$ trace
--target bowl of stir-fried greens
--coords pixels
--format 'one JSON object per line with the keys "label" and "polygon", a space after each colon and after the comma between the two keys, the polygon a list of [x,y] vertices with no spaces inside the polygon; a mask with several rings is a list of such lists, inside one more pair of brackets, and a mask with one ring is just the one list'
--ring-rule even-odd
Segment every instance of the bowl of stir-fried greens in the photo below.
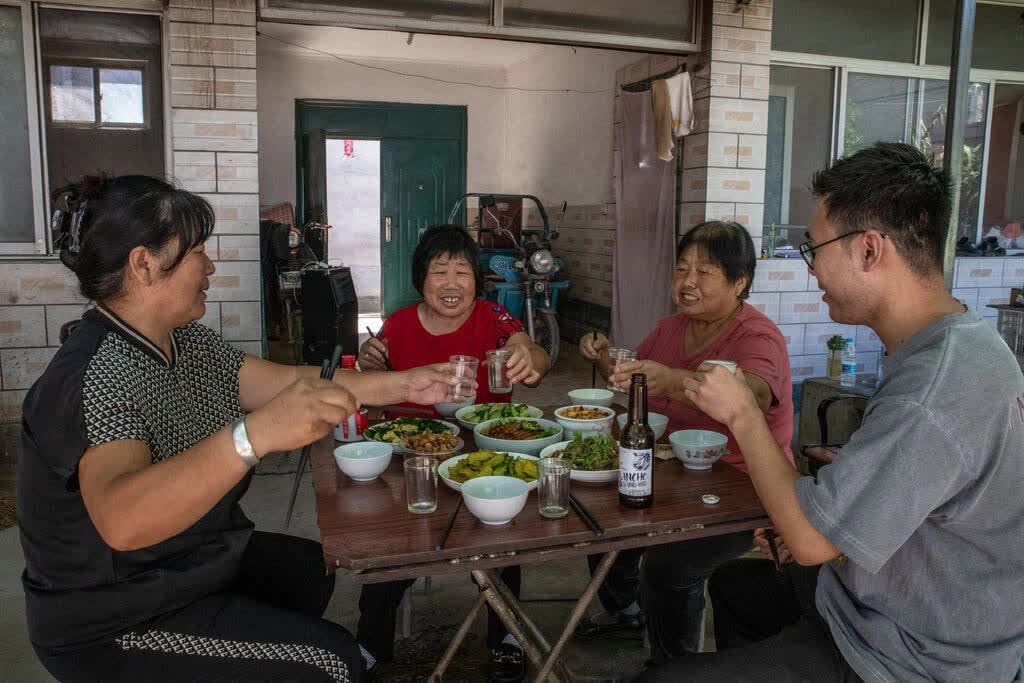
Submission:
{"label": "bowl of stir-fried greens", "polygon": [[587,483],[603,483],[617,481],[619,474],[618,444],[611,435],[587,436],[578,434],[570,441],[563,441],[547,447],[541,451],[540,457],[562,457],[572,462],[571,479]]}
{"label": "bowl of stir-fried greens", "polygon": [[454,490],[461,491],[462,484],[472,479],[484,476],[508,476],[517,478],[527,482],[529,491],[537,488],[537,457],[521,453],[511,453],[480,450],[475,452],[459,455],[446,460],[438,465],[438,473],[447,485]]}
{"label": "bowl of stir-fried greens", "polygon": [[543,417],[543,410],[526,404],[506,403],[484,403],[464,407],[455,412],[455,418],[465,429],[472,430],[478,424],[489,420],[505,418],[523,418],[527,417],[538,418]]}

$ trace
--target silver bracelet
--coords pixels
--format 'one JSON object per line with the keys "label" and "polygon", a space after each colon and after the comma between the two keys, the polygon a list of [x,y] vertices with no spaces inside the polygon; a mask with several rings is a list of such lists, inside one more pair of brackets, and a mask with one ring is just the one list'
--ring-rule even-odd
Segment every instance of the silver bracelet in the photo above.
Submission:
{"label": "silver bracelet", "polygon": [[232,428],[232,436],[236,452],[246,465],[251,468],[255,467],[258,463],[259,459],[256,455],[247,435],[245,424],[245,418],[243,417],[234,422]]}

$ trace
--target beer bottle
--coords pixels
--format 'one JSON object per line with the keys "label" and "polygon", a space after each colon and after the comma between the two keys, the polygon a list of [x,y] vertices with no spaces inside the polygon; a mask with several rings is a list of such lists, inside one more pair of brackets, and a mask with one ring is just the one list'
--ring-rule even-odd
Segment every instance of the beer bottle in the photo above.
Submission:
{"label": "beer bottle", "polygon": [[628,417],[620,435],[619,454],[619,500],[622,505],[632,508],[646,508],[651,506],[653,501],[653,458],[655,443],[654,434],[648,424],[646,375],[638,373],[632,375],[630,389]]}

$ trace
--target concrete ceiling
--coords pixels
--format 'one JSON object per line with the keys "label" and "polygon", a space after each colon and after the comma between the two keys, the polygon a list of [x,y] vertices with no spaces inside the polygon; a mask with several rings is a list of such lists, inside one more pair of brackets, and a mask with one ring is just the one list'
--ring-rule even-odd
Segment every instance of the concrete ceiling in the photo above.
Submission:
{"label": "concrete ceiling", "polygon": [[340,56],[370,60],[388,60],[466,65],[501,68],[523,61],[545,47],[539,44],[430,34],[415,34],[411,45],[407,43],[409,34],[404,32],[364,30],[338,27],[259,22],[258,29],[262,35],[259,39],[269,46],[275,44],[278,48],[307,52],[301,48],[285,45],[268,37],[272,36],[295,44]]}

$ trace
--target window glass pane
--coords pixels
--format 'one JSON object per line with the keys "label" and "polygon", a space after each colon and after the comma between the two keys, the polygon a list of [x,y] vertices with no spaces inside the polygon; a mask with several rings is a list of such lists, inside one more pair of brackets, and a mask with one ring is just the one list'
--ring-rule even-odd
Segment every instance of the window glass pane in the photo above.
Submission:
{"label": "window glass pane", "polygon": [[53,65],[50,70],[51,114],[53,121],[61,122],[91,123],[95,121],[94,84],[93,79],[94,72],[92,67],[67,66]]}
{"label": "window glass pane", "polygon": [[1024,123],[1024,84],[996,84],[992,98],[993,107],[989,149],[987,161],[987,177],[985,190],[983,228],[986,235],[992,234],[1000,238],[1002,247],[1024,249],[1024,143],[1024,136],[1019,129]]}
{"label": "window glass pane", "polygon": [[813,172],[828,165],[830,156],[833,101],[833,74],[832,70],[773,66],[770,74],[769,117],[766,165],[766,180],[764,224],[777,226],[779,239],[777,246],[798,244],[815,203],[808,189]]}
{"label": "window glass pane", "polygon": [[123,69],[100,69],[101,122],[106,123],[119,123],[144,124],[142,71]]}
{"label": "window glass pane", "polygon": [[917,1],[911,0],[803,0],[775,0],[772,11],[772,49],[786,51],[890,61],[914,62],[918,15]]}
{"label": "window glass pane", "polygon": [[880,141],[911,142],[913,133],[911,80],[906,78],[849,73],[848,78],[844,135],[844,156]]}
{"label": "window glass pane", "polygon": [[[1018,6],[984,4],[978,3],[976,7],[975,26],[971,66],[977,68],[1024,71],[1024,7]],[[954,8],[954,0],[931,0],[930,6],[926,58],[926,63],[947,66],[951,60]]]}
{"label": "window glass pane", "polygon": [[[958,224],[958,237],[966,236],[974,241],[978,235],[978,217],[980,202],[981,178],[984,161],[984,143],[988,86],[980,83],[971,83],[968,87],[968,107],[964,135],[961,169],[961,179]],[[937,167],[942,165],[945,146],[945,135],[948,89],[948,81],[924,80],[920,111],[917,117],[918,133],[916,137],[918,146]]]}
{"label": "window glass pane", "polygon": [[0,119],[3,123],[3,133],[0,137],[0,242],[33,242],[35,238],[33,219],[33,198],[29,151],[29,137],[22,18],[21,7],[0,6],[0,64],[4,65],[0,70]]}
{"label": "window glass pane", "polygon": [[268,6],[278,8],[307,9],[327,9],[366,15],[424,20],[466,22],[477,24],[490,24],[491,0],[269,0]]}
{"label": "window glass pane", "polygon": [[57,41],[65,42],[109,43],[121,46],[132,46],[137,45],[160,46],[160,32],[159,17],[139,14],[119,14],[107,12],[95,12],[46,8],[39,12],[39,29],[42,42]]}
{"label": "window glass pane", "polygon": [[692,37],[692,0],[633,0],[629,3],[618,0],[504,0],[504,23],[509,26],[520,26],[646,37],[679,41],[690,41]]}

